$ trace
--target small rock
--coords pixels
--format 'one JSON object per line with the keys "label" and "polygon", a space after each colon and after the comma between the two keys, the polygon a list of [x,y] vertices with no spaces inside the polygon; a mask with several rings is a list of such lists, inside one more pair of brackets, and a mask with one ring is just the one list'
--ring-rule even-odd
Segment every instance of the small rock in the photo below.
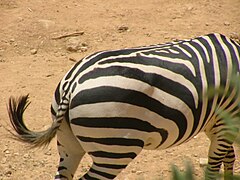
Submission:
{"label": "small rock", "polygon": [[207,166],[208,162],[208,159],[206,158],[200,158],[199,161],[200,167],[202,167]]}
{"label": "small rock", "polygon": [[80,48],[81,52],[86,52],[88,49],[88,47],[84,47],[86,46]]}
{"label": "small rock", "polygon": [[128,31],[129,29],[127,26],[123,25],[118,27],[118,32],[121,33]]}
{"label": "small rock", "polygon": [[186,8],[188,9],[186,10],[190,11],[194,9],[192,6],[190,6]]}
{"label": "small rock", "polygon": [[12,38],[8,41],[11,43],[15,42],[15,40],[16,39]]}
{"label": "small rock", "polygon": [[230,26],[230,22],[226,21],[224,23],[225,26]]}
{"label": "small rock", "polygon": [[12,175],[12,171],[10,170],[9,170],[4,174],[8,177],[10,177]]}
{"label": "small rock", "polygon": [[205,23],[205,26],[209,26],[209,23]]}
{"label": "small rock", "polygon": [[138,172],[134,169],[130,171],[132,172],[130,173],[134,173]]}
{"label": "small rock", "polygon": [[44,154],[48,156],[49,156],[53,153],[51,153],[51,149],[48,149]]}
{"label": "small rock", "polygon": [[29,154],[24,154],[23,158],[26,159],[30,159],[31,158]]}
{"label": "small rock", "polygon": [[73,37],[74,38],[69,38],[66,43],[66,49],[71,52],[76,52],[80,50],[81,52],[82,50],[82,52],[87,50],[87,45],[88,47],[87,43],[81,41],[79,38]]}
{"label": "small rock", "polygon": [[143,173],[143,171],[136,171],[136,174],[139,175]]}
{"label": "small rock", "polygon": [[72,57],[70,57],[67,59],[73,62],[77,62],[77,59]]}
{"label": "small rock", "polygon": [[33,55],[37,54],[37,49],[32,49],[31,48],[30,53]]}
{"label": "small rock", "polygon": [[238,33],[234,32],[230,34],[230,38],[239,43],[240,45],[240,33]]}
{"label": "small rock", "polygon": [[4,150],[5,155],[6,154],[10,154],[10,152],[7,148],[6,150]]}
{"label": "small rock", "polygon": [[46,77],[50,77],[55,75],[54,74],[47,74]]}

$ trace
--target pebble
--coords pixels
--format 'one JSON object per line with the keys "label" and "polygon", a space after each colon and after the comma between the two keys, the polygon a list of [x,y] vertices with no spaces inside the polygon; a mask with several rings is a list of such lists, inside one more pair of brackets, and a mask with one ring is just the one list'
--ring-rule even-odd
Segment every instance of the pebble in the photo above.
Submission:
{"label": "pebble", "polygon": [[70,38],[66,41],[66,49],[71,52],[75,52],[79,51],[83,52],[87,51],[88,47],[87,43],[83,42],[78,38],[74,37]]}
{"label": "pebble", "polygon": [[15,42],[15,39],[13,38],[9,40],[11,44],[12,43]]}
{"label": "pebble", "polygon": [[190,11],[194,9],[192,6],[190,6],[186,8],[188,9],[186,10]]}
{"label": "pebble", "polygon": [[9,170],[4,174],[8,177],[10,177],[12,175],[12,171],[10,170]]}
{"label": "pebble", "polygon": [[124,32],[129,31],[129,30],[128,26],[122,25],[123,26],[119,26],[117,30],[118,30],[119,33],[123,33]]}
{"label": "pebble", "polygon": [[200,167],[203,167],[207,165],[208,163],[208,158],[200,158],[199,161]]}
{"label": "pebble", "polygon": [[33,55],[37,54],[37,49],[32,49],[31,48],[30,53]]}
{"label": "pebble", "polygon": [[143,173],[143,171],[136,171],[136,174],[139,175]]}
{"label": "pebble", "polygon": [[224,23],[225,26],[230,26],[230,22],[226,21]]}
{"label": "pebble", "polygon": [[44,154],[48,156],[49,156],[53,153],[51,153],[51,149],[48,149]]}
{"label": "pebble", "polygon": [[6,150],[4,150],[5,155],[6,154],[10,154],[10,152],[7,148]]}

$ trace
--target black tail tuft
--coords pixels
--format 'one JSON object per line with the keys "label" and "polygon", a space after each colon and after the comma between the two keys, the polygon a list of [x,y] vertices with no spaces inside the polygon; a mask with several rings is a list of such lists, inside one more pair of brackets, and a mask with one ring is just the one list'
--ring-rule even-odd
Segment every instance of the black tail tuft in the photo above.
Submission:
{"label": "black tail tuft", "polygon": [[[16,132],[17,134],[11,132],[15,137],[16,139],[27,143],[31,145],[31,147],[38,147],[47,146],[54,137],[55,136],[60,125],[57,121],[53,121],[52,126],[50,127],[46,130],[38,132],[30,131],[32,130],[28,129],[24,122],[23,117],[24,112],[30,103],[28,100],[29,99],[29,95],[25,95],[27,96],[21,96],[18,98],[11,97],[9,98],[8,111],[9,116],[12,126]],[[60,121],[61,123],[61,118]]]}
{"label": "black tail tuft", "polygon": [[30,95],[25,95],[27,96],[21,96],[17,99],[12,97],[9,98],[8,111],[9,116],[10,120],[11,123],[13,127],[19,136],[25,136],[29,134],[29,130],[26,126],[23,120],[23,114],[26,109],[30,103],[28,100],[29,96]]}

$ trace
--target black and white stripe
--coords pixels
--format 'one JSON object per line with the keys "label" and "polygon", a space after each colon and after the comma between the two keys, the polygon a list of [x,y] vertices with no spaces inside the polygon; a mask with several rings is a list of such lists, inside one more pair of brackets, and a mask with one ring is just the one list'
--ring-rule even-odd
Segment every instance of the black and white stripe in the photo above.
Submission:
{"label": "black and white stripe", "polygon": [[[211,175],[219,171],[219,166],[224,162],[225,170],[232,173],[234,158],[233,142],[229,142],[223,135],[223,131],[228,131],[226,124],[216,115],[216,109],[223,108],[233,115],[238,109],[238,96],[234,88],[230,86],[230,79],[232,74],[238,75],[240,67],[240,46],[235,42],[220,34],[211,34],[193,39],[164,44],[135,48],[101,52],[90,55],[79,62],[66,74],[56,89],[51,109],[54,119],[53,128],[58,137],[58,146],[61,159],[56,179],[71,179],[82,156],[87,152],[93,158],[93,164],[90,170],[82,179],[112,179],[116,176],[140,153],[142,149],[163,149],[181,144],[189,140],[199,132],[205,131],[212,142],[209,153],[209,171]],[[224,87],[224,94],[215,94],[213,98],[207,98],[206,93],[211,86],[215,88]],[[60,131],[55,130],[59,127]]]}

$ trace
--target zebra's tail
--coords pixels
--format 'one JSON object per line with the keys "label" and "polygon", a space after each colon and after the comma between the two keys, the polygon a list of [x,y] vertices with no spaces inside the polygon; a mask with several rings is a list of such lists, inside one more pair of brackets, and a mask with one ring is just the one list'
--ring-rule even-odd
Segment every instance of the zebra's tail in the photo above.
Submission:
{"label": "zebra's tail", "polygon": [[20,96],[19,98],[9,97],[8,112],[10,120],[10,121],[14,129],[17,133],[17,134],[11,132],[15,137],[18,140],[28,143],[32,147],[42,147],[47,146],[54,137],[56,135],[58,128],[59,128],[62,121],[61,119],[54,121],[53,122],[51,126],[46,130],[38,132],[33,131],[29,129],[28,128],[25,124],[23,118],[23,114],[26,109],[30,103],[29,100],[28,102],[29,96],[27,95],[25,96]]}

